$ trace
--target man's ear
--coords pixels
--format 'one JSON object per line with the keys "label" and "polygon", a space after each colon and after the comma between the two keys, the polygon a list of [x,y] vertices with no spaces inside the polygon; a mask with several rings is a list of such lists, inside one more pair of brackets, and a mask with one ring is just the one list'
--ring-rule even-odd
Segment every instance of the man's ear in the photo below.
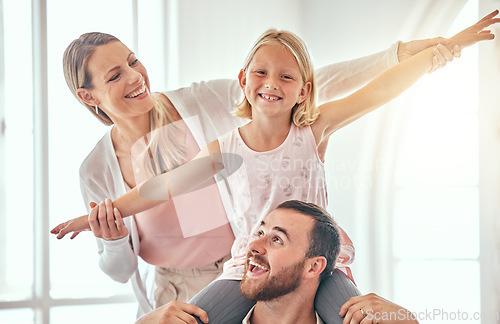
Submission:
{"label": "man's ear", "polygon": [[307,278],[314,278],[319,277],[325,268],[326,268],[327,262],[326,258],[322,256],[318,256],[320,257],[314,257],[309,259],[308,265],[306,269],[307,270],[305,276]]}
{"label": "man's ear", "polygon": [[239,84],[241,89],[244,90],[246,85],[246,75],[245,70],[241,69],[238,76]]}
{"label": "man's ear", "polygon": [[88,89],[80,88],[78,88],[76,92],[77,92],[77,96],[85,103],[91,106],[98,106],[100,103],[91,93]]}
{"label": "man's ear", "polygon": [[302,86],[302,87],[301,91],[297,100],[298,105],[299,104],[306,100],[309,95],[311,92],[312,87],[312,83],[309,81]]}

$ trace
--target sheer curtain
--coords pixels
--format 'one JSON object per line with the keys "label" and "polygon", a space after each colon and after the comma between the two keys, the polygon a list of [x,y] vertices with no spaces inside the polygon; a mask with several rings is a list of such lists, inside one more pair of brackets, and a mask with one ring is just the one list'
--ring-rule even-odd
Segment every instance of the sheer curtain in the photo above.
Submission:
{"label": "sheer curtain", "polygon": [[[352,269],[362,292],[374,291],[416,310],[442,306],[446,310],[465,311],[471,322],[477,323],[474,312],[483,312],[483,324],[498,321],[498,295],[500,287],[494,273],[498,274],[498,239],[494,232],[498,227],[499,166],[498,113],[498,97],[492,89],[499,84],[498,45],[497,41],[466,49],[461,58],[441,71],[425,77],[414,87],[385,107],[367,116],[333,135],[327,157],[329,176],[330,209],[351,234],[357,248],[357,258]],[[437,36],[450,36],[497,8],[492,1],[419,1],[399,3],[387,1],[372,7],[368,4],[333,4],[320,12],[310,9],[308,15],[319,20],[306,34],[316,62],[326,62],[329,53],[336,53],[343,59],[351,57],[344,45],[347,40],[367,39],[348,44],[368,53],[375,43],[384,44],[393,39],[407,40]],[[371,28],[359,31],[341,14],[356,11],[360,12],[356,20]],[[326,28],[320,38],[313,37],[324,21],[317,17],[334,16],[335,25]],[[375,16],[382,12],[391,13],[389,21],[383,22],[362,13],[361,8]],[[409,239],[408,232],[414,240],[411,251],[405,251],[402,244]],[[441,89],[431,100],[425,100],[432,88]],[[404,272],[417,274],[412,278],[401,276]],[[334,33],[341,28],[348,31],[339,36]],[[411,261],[407,260],[411,253],[420,254]],[[415,269],[426,259],[428,266]],[[410,226],[404,234],[396,230]],[[420,137],[414,135],[417,129],[423,132]],[[467,170],[457,177],[453,176],[460,170]],[[463,245],[450,246],[451,242],[459,242]],[[402,292],[409,289],[413,298]],[[329,48],[329,52],[321,51],[321,47]],[[414,300],[419,299],[428,303],[419,303]],[[416,294],[420,287],[422,295]]]}
{"label": "sheer curtain", "polygon": [[[396,130],[406,113],[405,108],[412,99],[411,90],[386,106],[367,116],[333,135],[330,142],[326,160],[328,165],[330,210],[351,234],[356,244],[358,255],[353,267],[360,287],[365,291],[379,291],[390,294],[390,285],[384,288],[386,275],[391,265],[388,259],[390,244],[386,242],[388,221],[386,211],[382,210],[381,202],[388,199],[387,181],[392,181],[390,174],[393,167],[395,141],[398,137]],[[318,66],[328,63],[334,57],[338,60],[348,59],[384,49],[392,42],[399,40],[408,41],[414,39],[446,35],[451,24],[467,1],[439,1],[424,0],[411,2],[387,1],[372,3],[345,3],[321,1],[312,1],[312,6],[304,5],[307,19],[310,23],[305,33],[308,44]],[[329,19],[333,22],[330,24],[324,23]]]}

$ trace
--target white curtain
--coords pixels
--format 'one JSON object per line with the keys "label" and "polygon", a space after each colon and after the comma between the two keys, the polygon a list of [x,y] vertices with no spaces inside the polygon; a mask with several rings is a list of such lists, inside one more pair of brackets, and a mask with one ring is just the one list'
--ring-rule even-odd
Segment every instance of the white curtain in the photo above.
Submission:
{"label": "white curtain", "polygon": [[[411,90],[393,102],[338,132],[331,138],[326,158],[329,186],[330,211],[352,236],[357,249],[357,258],[353,268],[359,285],[363,291],[377,291],[390,298],[391,285],[384,280],[391,271],[388,225],[389,200],[395,147],[408,110],[403,109],[412,99]],[[303,3],[306,20],[303,33],[317,65],[324,65],[331,61],[333,56],[336,60],[349,59],[384,49],[396,40],[406,41],[437,36],[452,36],[445,34],[467,1],[463,0],[433,1],[434,0],[358,2],[311,0]]]}

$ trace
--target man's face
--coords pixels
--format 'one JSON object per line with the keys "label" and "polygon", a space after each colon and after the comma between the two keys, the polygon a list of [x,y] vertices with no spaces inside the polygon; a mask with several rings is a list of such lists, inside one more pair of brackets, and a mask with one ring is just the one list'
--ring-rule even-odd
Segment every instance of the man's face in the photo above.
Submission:
{"label": "man's face", "polygon": [[248,299],[265,301],[274,299],[292,292],[300,285],[302,278],[306,271],[304,266],[307,260],[305,255],[309,247],[309,236],[315,221],[310,217],[290,209],[277,209],[270,213],[261,224],[256,234],[256,238],[250,244],[246,262],[245,273],[239,289]]}

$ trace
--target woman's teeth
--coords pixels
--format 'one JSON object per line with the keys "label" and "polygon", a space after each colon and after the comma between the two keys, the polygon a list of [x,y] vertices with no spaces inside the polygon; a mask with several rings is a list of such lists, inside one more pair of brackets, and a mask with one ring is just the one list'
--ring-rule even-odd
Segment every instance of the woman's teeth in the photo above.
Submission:
{"label": "woman's teeth", "polygon": [[141,88],[135,91],[134,92],[127,95],[126,98],[134,98],[143,94],[146,90],[146,86],[144,83]]}

